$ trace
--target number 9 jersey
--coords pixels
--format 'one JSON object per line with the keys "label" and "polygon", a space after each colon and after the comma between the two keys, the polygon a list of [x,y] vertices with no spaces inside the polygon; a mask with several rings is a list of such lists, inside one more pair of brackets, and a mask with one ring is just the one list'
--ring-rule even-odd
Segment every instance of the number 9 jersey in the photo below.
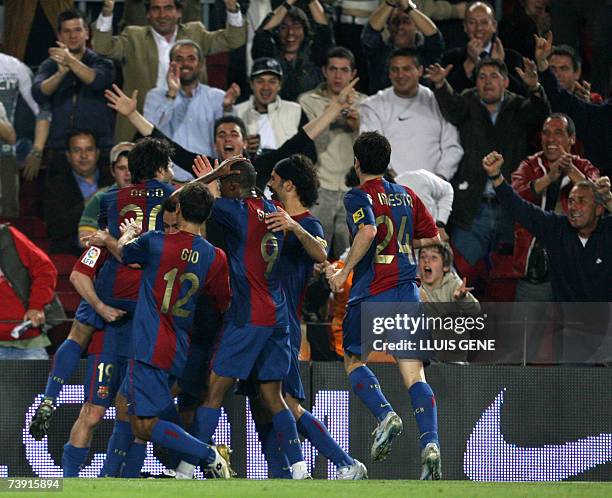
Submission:
{"label": "number 9 jersey", "polygon": [[413,239],[433,238],[439,233],[434,220],[422,202],[410,188],[400,185],[391,183],[382,178],[377,178],[368,181],[346,193],[344,201],[347,214],[347,222],[352,240],[363,225],[373,225],[377,227],[376,237],[368,251],[354,269],[353,283],[348,304],[353,305],[385,291],[416,280],[417,268],[413,251]]}
{"label": "number 9 jersey", "polygon": [[285,295],[281,287],[279,258],[282,250],[284,239],[283,232],[269,232],[265,221],[267,213],[275,212],[276,208],[273,202],[260,198],[235,199],[220,198],[215,200],[211,217],[225,229],[226,246],[231,272],[231,282],[233,297],[231,307],[226,316],[226,320],[240,326],[250,325],[258,327],[286,327],[288,323]]}

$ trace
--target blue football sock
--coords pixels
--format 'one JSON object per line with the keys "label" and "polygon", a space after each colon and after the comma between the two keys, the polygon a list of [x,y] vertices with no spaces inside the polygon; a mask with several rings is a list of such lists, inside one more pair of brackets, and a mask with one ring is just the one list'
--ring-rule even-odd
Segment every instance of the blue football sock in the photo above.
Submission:
{"label": "blue football sock", "polygon": [[160,419],[155,425],[152,431],[152,441],[172,450],[186,454],[198,459],[203,459],[207,463],[212,463],[215,459],[216,455],[214,450],[208,445],[190,435],[178,425]]}
{"label": "blue football sock", "polygon": [[64,449],[62,457],[63,477],[67,478],[78,477],[80,469],[84,464],[90,449],[89,447],[83,448],[78,448],[73,446],[69,443],[66,443],[63,448]]}
{"label": "blue football sock", "polygon": [[381,390],[379,382],[375,375],[367,366],[364,365],[355,369],[349,374],[349,378],[353,391],[361,400],[375,417],[381,422],[389,412],[393,411],[391,406],[385,397]]}
{"label": "blue football sock", "polygon": [[129,450],[121,473],[121,477],[126,478],[139,478],[144,462],[146,458],[147,444],[146,442],[142,443],[134,441],[131,445]]}
{"label": "blue football sock", "polygon": [[45,397],[50,398],[55,402],[65,382],[69,380],[76,370],[78,366],[81,354],[81,346],[76,342],[70,339],[66,339],[61,345],[55,353],[51,372],[48,377],[48,381],[45,390]]}
{"label": "blue football sock", "polygon": [[328,431],[325,425],[312,415],[309,411],[305,411],[301,417],[297,420],[297,428],[300,434],[311,442],[321,454],[331,461],[339,468],[354,464],[354,459],[345,452],[332,437]]}
{"label": "blue football sock", "polygon": [[268,474],[269,478],[286,479],[291,479],[290,465],[286,455],[279,446],[275,431],[272,423],[266,424],[256,424],[255,426],[259,440],[262,446],[262,451],[265,457],[268,467]]}
{"label": "blue football sock", "polygon": [[272,421],[280,446],[287,457],[291,465],[304,460],[301,448],[301,443],[297,431],[295,420],[290,410],[285,409],[274,415]]}
{"label": "blue football sock", "polygon": [[[216,430],[221,412],[221,408],[211,408],[200,406],[196,411],[193,425],[195,432],[192,433],[195,437],[201,441],[207,441],[214,445],[213,436]],[[188,455],[183,452],[181,459],[193,465],[198,465],[199,461],[193,455]]]}
{"label": "blue football sock", "polygon": [[211,408],[200,406],[196,411],[194,423],[198,431],[193,434],[202,441],[209,441],[212,439],[217,427],[219,419],[221,415],[221,408]]}
{"label": "blue football sock", "polygon": [[431,387],[425,382],[417,382],[412,385],[408,391],[410,396],[415,418],[420,434],[419,442],[422,450],[429,442],[434,442],[439,445],[438,435],[437,412],[435,397]]}
{"label": "blue football sock", "polygon": [[132,442],[134,438],[131,427],[129,422],[116,420],[113,431],[108,444],[105,462],[100,472],[100,477],[119,477],[121,472],[121,468],[125,461]]}

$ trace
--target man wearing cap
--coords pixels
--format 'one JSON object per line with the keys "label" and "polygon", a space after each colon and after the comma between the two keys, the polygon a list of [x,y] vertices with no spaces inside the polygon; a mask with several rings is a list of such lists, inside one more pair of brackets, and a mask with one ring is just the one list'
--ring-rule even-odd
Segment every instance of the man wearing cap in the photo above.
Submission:
{"label": "man wearing cap", "polygon": [[100,198],[108,189],[114,187],[121,188],[131,184],[131,176],[128,164],[128,156],[135,144],[131,142],[120,142],[111,149],[110,154],[110,171],[115,183],[111,186],[100,189],[87,203],[79,221],[79,243],[81,247],[85,247],[80,238],[91,234],[97,230],[98,226],[98,217],[100,206]]}
{"label": "man wearing cap", "polygon": [[297,133],[306,120],[299,104],[284,100],[279,96],[283,80],[283,71],[278,61],[272,58],[263,57],[255,60],[253,64],[250,76],[250,85],[253,95],[246,101],[234,107],[233,114],[241,118],[247,127],[247,150],[252,154],[267,150],[275,150]]}
{"label": "man wearing cap", "polygon": [[[144,116],[166,135],[188,150],[197,150],[209,156],[214,155],[213,130],[214,122],[223,115],[225,93],[221,90],[199,82],[199,76],[205,63],[199,44],[191,40],[177,40],[169,51],[170,62],[165,84],[148,91],[144,105]],[[235,94],[228,89],[228,96]]]}

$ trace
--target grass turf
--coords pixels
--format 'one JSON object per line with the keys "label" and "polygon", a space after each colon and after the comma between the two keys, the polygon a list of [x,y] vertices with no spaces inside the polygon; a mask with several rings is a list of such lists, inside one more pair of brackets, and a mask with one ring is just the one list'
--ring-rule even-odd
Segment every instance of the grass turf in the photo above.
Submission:
{"label": "grass turf", "polygon": [[[135,479],[128,480],[116,479],[65,479],[63,492],[49,493],[34,492],[37,497],[44,496],[63,498],[129,498],[133,497],[156,498],[182,498],[197,497],[226,498],[256,497],[271,498],[277,497],[287,498],[338,497],[355,498],[359,496],[398,497],[414,496],[421,498],[435,497],[498,498],[515,497],[538,498],[547,497],[561,498],[566,497],[579,498],[612,497],[612,483],[589,482],[533,483],[477,483],[466,481],[445,481],[435,482],[370,480],[355,482],[344,482],[319,480],[304,482],[295,482],[278,480],[256,481],[244,479],[198,481],[155,480]],[[24,492],[18,493],[2,493],[2,497],[14,496],[24,498]]]}

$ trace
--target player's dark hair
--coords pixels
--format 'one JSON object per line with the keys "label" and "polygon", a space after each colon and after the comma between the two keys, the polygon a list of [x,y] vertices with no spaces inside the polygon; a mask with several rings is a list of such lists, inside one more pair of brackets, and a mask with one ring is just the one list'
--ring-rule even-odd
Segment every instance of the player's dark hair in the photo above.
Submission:
{"label": "player's dark hair", "polygon": [[411,57],[414,61],[417,68],[422,66],[422,63],[419,54],[415,49],[406,47],[404,48],[397,48],[393,49],[388,58],[387,62],[387,66],[389,66],[393,58],[400,57]]}
{"label": "player's dark hair", "polygon": [[88,30],[88,23],[86,17],[84,13],[77,9],[67,9],[61,12],[60,12],[57,18],[56,25],[58,34],[61,30],[62,24],[67,21],[75,19],[82,19],[84,27]]}
{"label": "player's dark hair", "polygon": [[256,171],[250,161],[246,160],[233,163],[231,166],[231,171],[239,171],[237,173],[221,178],[221,181],[230,181],[238,184],[241,189],[246,190],[254,189],[256,182]]}
{"label": "player's dark hair", "polygon": [[422,249],[431,249],[439,253],[442,258],[443,262],[443,267],[451,268],[454,260],[453,257],[453,253],[451,248],[448,244],[444,243],[442,244],[434,244],[422,247]]}
{"label": "player's dark hair", "polygon": [[208,188],[201,183],[187,184],[179,191],[178,198],[178,203],[180,206],[181,215],[184,220],[191,223],[202,224],[208,219],[212,210],[214,199]]}
{"label": "player's dark hair", "polygon": [[67,132],[66,138],[66,146],[69,150],[71,141],[74,137],[82,135],[90,136],[93,140],[97,149],[97,136],[93,131],[85,129],[72,129]]}
{"label": "player's dark hair", "polygon": [[160,213],[163,217],[163,213],[166,212],[172,213],[176,212],[176,207],[178,203],[179,199],[179,192],[166,198],[163,202],[161,206],[161,211]]}
{"label": "player's dark hair", "polygon": [[572,68],[574,72],[578,71],[581,67],[582,61],[580,57],[573,47],[563,44],[554,47],[549,57],[549,61],[553,55],[562,56],[566,56],[570,58],[572,63]]}
{"label": "player's dark hair", "polygon": [[159,169],[167,170],[174,153],[174,149],[168,140],[146,137],[137,142],[133,149],[129,152],[128,161],[130,171],[132,178],[132,183],[140,183],[146,180],[153,179]]}
{"label": "player's dark hair", "polygon": [[[358,176],[354,167],[351,167],[345,176],[345,185],[349,188],[354,188],[360,184]],[[382,177],[390,183],[397,183],[395,179],[396,175],[392,168],[388,168]]]}
{"label": "player's dark hair", "polygon": [[316,171],[312,162],[309,158],[301,154],[294,154],[288,158],[281,160],[275,165],[274,170],[282,180],[292,180],[301,203],[308,208],[314,205],[318,198],[319,182]]}
{"label": "player's dark hair", "polygon": [[352,71],[356,68],[356,62],[354,54],[348,49],[344,47],[340,46],[336,46],[327,51],[324,62],[324,66],[327,67],[329,63],[331,58],[335,58],[348,59]]}
{"label": "player's dark hair", "polygon": [[551,114],[546,118],[545,122],[551,119],[565,119],[567,123],[566,129],[569,136],[576,136],[576,129],[575,124],[571,117],[564,113],[556,112]]}
{"label": "player's dark hair", "polygon": [[244,122],[240,117],[231,115],[226,115],[219,118],[215,121],[214,126],[214,132],[215,138],[219,125],[226,123],[232,123],[238,125],[241,131],[242,138],[246,140],[247,132],[246,126]]}
{"label": "player's dark hair", "polygon": [[[174,4],[176,8],[177,9],[182,10],[183,8],[183,1],[181,0],[174,0]],[[150,0],[145,0],[144,2],[145,10],[148,12],[150,8],[150,4],[151,4]]]}
{"label": "player's dark hair", "polygon": [[508,78],[508,70],[506,65],[503,60],[494,58],[486,57],[486,58],[479,60],[475,67],[473,74],[478,78],[479,73],[483,67],[490,66],[497,68],[504,78]]}
{"label": "player's dark hair", "polygon": [[376,131],[363,133],[354,141],[353,149],[355,157],[360,163],[360,168],[363,173],[378,175],[384,174],[389,164],[391,153],[391,147],[388,139]]}

